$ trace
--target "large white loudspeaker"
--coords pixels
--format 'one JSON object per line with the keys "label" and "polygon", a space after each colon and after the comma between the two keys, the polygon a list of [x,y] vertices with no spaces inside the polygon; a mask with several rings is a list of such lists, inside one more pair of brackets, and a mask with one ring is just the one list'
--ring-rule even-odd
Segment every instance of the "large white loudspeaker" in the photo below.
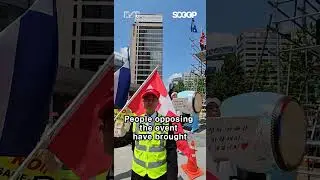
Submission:
{"label": "large white loudspeaker", "polygon": [[175,108],[175,110],[185,114],[189,114],[193,119],[193,122],[190,124],[186,124],[184,125],[190,128],[191,128],[191,132],[194,132],[198,130],[199,128],[199,112],[201,111],[202,107],[202,97],[200,93],[195,91],[182,91],[177,94],[177,98],[173,99],[173,104]]}
{"label": "large white loudspeaker", "polygon": [[[266,92],[255,92],[251,93],[243,94],[226,99],[221,106],[221,117],[207,123],[207,147],[214,161],[225,160],[229,160],[242,169],[253,172],[271,174],[276,174],[273,172],[288,172],[296,170],[301,163],[305,152],[307,123],[306,122],[303,110],[297,102],[284,95]],[[283,176],[282,180],[288,179]]]}
{"label": "large white loudspeaker", "polygon": [[182,91],[177,94],[177,99],[172,100],[175,101],[180,100],[184,100],[183,105],[184,103],[184,108],[181,108],[180,112],[181,111],[186,114],[198,113],[201,111],[202,107],[202,98],[201,94],[195,91]]}

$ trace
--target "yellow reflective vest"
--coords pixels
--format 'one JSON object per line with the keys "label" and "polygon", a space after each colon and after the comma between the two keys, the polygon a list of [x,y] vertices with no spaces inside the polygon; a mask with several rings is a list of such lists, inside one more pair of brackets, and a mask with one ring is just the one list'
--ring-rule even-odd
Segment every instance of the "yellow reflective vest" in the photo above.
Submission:
{"label": "yellow reflective vest", "polygon": [[[58,180],[80,180],[80,177],[79,177],[75,174],[71,171],[73,170],[61,170],[60,175],[60,179]],[[97,180],[105,180],[107,175],[107,173],[103,173],[93,178],[90,179],[94,180],[92,179]]]}
{"label": "yellow reflective vest", "polygon": [[[135,144],[133,156],[132,169],[134,172],[143,177],[147,175],[152,179],[156,179],[164,175],[167,171],[167,164],[166,157],[167,159],[166,145],[166,141],[164,140],[154,138],[156,134],[168,134],[168,131],[156,131],[154,126],[168,126],[169,124],[160,123],[154,122],[153,132],[140,131],[139,127],[140,123],[133,123],[132,132],[136,135],[148,134],[152,133],[153,139],[151,140],[139,140],[135,139]],[[162,116],[158,114],[158,118]]]}

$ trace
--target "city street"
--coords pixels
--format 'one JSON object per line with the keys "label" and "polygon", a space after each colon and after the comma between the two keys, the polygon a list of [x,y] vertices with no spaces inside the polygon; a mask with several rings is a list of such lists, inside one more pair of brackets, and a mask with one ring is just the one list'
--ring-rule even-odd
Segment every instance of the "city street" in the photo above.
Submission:
{"label": "city street", "polygon": [[[132,156],[132,152],[131,145],[124,147],[115,149],[114,156],[115,157],[114,172],[115,180],[128,180],[130,179]],[[206,135],[205,126],[206,125],[202,124],[199,131],[193,135],[196,145],[196,150],[197,150],[196,154],[198,166],[203,170],[204,175],[196,179],[199,180],[205,180],[206,178],[205,174],[206,164],[206,155],[205,151],[206,139]],[[189,180],[187,176],[183,171],[181,167],[181,165],[187,163],[187,159],[184,155],[178,154],[179,175],[179,179],[185,180]]]}

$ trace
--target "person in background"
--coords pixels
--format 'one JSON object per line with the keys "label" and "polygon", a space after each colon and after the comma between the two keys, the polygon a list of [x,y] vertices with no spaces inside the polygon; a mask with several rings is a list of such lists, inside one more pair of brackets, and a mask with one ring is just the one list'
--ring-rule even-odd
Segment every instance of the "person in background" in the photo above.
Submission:
{"label": "person in background", "polygon": [[173,92],[171,95],[171,99],[177,98],[177,92]]}
{"label": "person in background", "polygon": [[221,101],[217,98],[209,98],[205,101],[207,101],[206,106],[206,116],[211,118],[220,117],[221,115],[220,109]]}
{"label": "person in background", "polygon": [[[210,166],[206,166],[209,168],[206,170],[212,173],[212,175],[217,176],[218,179],[228,179],[232,180],[237,178],[237,167],[233,165],[230,161],[226,160],[222,160],[216,161],[210,157],[210,154],[211,153],[206,153],[209,154],[208,158],[211,158],[212,159],[211,164]],[[217,98],[208,98],[206,104],[206,116],[207,120],[215,120],[216,118],[221,116],[220,105],[221,107],[221,101]]]}

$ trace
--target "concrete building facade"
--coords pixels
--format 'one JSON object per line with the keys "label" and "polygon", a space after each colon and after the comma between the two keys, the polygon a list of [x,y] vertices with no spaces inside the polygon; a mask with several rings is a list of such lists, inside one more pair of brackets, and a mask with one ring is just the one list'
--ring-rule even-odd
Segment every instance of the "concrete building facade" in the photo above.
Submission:
{"label": "concrete building facade", "polygon": [[[98,69],[107,59],[113,52],[113,48],[114,27],[113,23],[114,11],[114,5],[113,1],[107,0],[94,1],[86,0],[77,1],[77,0],[68,1],[64,0],[57,0],[58,32],[59,30],[59,65],[56,83],[54,89],[54,95],[53,99],[54,111],[56,111],[60,114],[66,108],[65,105],[77,95]],[[0,0],[0,31],[2,30],[15,20],[27,10],[33,4],[35,0]]]}
{"label": "concrete building facade", "polygon": [[228,55],[231,55],[236,53],[236,45],[232,46],[224,46],[211,49],[207,51],[207,57],[206,61],[207,61],[206,65],[207,65],[206,73],[211,74],[221,70]]}
{"label": "concrete building facade", "polygon": [[[237,55],[240,60],[243,67],[246,73],[255,69],[260,57],[265,39],[266,35],[266,29],[253,29],[241,33],[237,38]],[[277,45],[277,34],[275,33],[269,32],[265,51],[262,55],[262,62],[268,62],[275,66],[277,62],[277,57],[272,53],[276,53]],[[270,81],[275,81],[277,72],[276,73],[276,67],[270,74]],[[287,40],[281,39],[279,41],[279,47],[281,48]]]}
{"label": "concrete building facade", "polygon": [[192,91],[196,91],[197,89],[198,76],[192,73],[183,73],[182,78],[182,80],[184,84],[185,89],[188,90]]}
{"label": "concrete building facade", "polygon": [[145,81],[149,75],[154,69],[158,65],[158,71],[161,77],[162,77],[163,50],[163,18],[161,14],[140,14],[136,16],[135,21],[133,25],[132,32],[132,40],[131,45],[130,52],[131,83],[142,85],[141,84]]}
{"label": "concrete building facade", "polygon": [[98,1],[83,0],[81,1],[73,1],[73,6],[72,10],[73,14],[72,19],[72,31],[71,52],[72,56],[68,63],[65,63],[65,65],[69,65],[73,68],[83,69],[91,71],[97,71],[99,67],[104,63],[113,52],[114,46],[114,2],[110,0]]}

